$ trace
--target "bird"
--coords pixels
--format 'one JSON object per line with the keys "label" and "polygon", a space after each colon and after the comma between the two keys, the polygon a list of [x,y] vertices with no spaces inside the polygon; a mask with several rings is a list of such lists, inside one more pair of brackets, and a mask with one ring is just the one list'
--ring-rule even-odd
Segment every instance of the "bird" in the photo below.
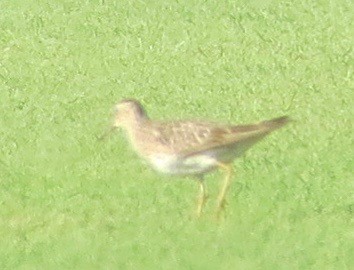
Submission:
{"label": "bird", "polygon": [[150,164],[155,170],[167,175],[188,176],[196,180],[199,186],[196,211],[197,218],[201,216],[208,196],[206,190],[204,178],[205,174],[218,169],[224,172],[224,180],[217,198],[216,214],[219,218],[225,207],[226,195],[230,187],[233,170],[231,165],[235,159],[241,156],[252,146],[274,131],[284,126],[291,121],[290,117],[283,116],[260,122],[255,124],[237,125],[222,124],[214,122],[195,120],[186,120],[164,121],[150,119],[141,103],[135,99],[130,98],[122,100],[115,105],[112,127],[100,138],[106,137],[111,131],[118,129],[124,130],[129,141],[136,153]]}

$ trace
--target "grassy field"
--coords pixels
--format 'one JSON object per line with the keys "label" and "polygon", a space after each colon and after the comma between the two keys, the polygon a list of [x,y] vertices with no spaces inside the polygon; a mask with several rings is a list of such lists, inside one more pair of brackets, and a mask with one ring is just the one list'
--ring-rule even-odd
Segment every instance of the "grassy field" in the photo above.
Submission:
{"label": "grassy field", "polygon": [[[354,269],[353,117],[354,87],[354,10],[352,1],[224,1],[88,1],[21,1],[1,0],[0,8],[0,269]],[[204,216],[198,221],[192,216],[198,188],[195,182],[185,178],[173,178],[156,173],[137,158],[121,133],[116,133],[103,143],[96,139],[111,122],[112,105],[126,97],[139,98],[153,119],[200,118],[231,123],[244,123],[262,120],[286,114],[297,120],[253,148],[234,164],[235,175],[224,220],[220,223],[214,222],[215,199],[220,183],[220,172],[211,173],[206,179],[210,197]]]}

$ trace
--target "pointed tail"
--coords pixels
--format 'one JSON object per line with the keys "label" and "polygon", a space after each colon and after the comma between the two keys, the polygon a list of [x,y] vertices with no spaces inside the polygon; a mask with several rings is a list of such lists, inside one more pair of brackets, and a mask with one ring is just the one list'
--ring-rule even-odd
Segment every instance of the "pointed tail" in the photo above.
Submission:
{"label": "pointed tail", "polygon": [[270,120],[262,121],[260,124],[260,126],[262,126],[269,130],[270,131],[272,131],[282,127],[288,123],[292,121],[290,117],[286,116],[282,116],[282,117],[275,118]]}

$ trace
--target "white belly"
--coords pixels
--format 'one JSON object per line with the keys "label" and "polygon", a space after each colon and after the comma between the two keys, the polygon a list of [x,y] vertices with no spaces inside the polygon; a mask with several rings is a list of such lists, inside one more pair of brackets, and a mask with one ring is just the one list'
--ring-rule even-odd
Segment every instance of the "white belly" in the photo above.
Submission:
{"label": "white belly", "polygon": [[175,155],[157,154],[159,155],[152,155],[148,158],[150,162],[155,169],[163,173],[170,174],[183,175],[196,174],[200,174],[210,170],[217,166],[217,162],[214,158],[207,155],[199,155],[193,156],[186,158],[179,158]]}

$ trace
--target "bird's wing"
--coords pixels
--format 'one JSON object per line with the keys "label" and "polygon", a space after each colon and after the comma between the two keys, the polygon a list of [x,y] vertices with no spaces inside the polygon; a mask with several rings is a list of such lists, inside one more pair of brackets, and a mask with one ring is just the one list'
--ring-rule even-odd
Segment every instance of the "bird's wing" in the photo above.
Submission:
{"label": "bird's wing", "polygon": [[289,122],[289,118],[285,116],[270,120],[261,122],[257,124],[245,125],[232,126],[226,127],[215,127],[211,128],[207,137],[198,144],[189,147],[181,151],[185,157],[192,156],[203,152],[209,150],[225,147],[239,143],[251,146],[263,138],[271,132],[283,126]]}
{"label": "bird's wing", "polygon": [[212,134],[217,128],[218,130],[218,125],[214,123],[209,123],[197,121],[179,121],[177,122],[171,122],[153,123],[153,130],[156,140],[172,149],[175,152],[181,152],[194,147],[198,145],[202,144],[204,145],[207,141],[213,137]]}

